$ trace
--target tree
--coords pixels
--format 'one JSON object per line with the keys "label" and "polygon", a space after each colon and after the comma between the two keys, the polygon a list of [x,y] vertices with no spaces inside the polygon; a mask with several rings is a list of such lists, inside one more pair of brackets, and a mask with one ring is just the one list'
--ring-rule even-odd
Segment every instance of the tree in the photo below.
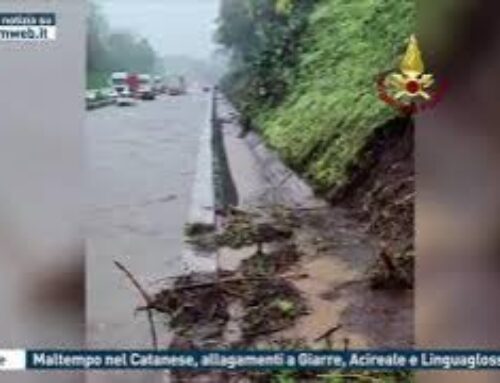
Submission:
{"label": "tree", "polygon": [[89,12],[87,16],[87,67],[89,71],[100,71],[104,69],[106,65],[105,60],[107,54],[106,45],[106,39],[109,29],[106,21],[96,4],[90,1],[89,6]]}
{"label": "tree", "polygon": [[274,106],[281,102],[287,87],[292,80],[290,73],[296,62],[299,38],[307,23],[307,18],[315,0],[223,0],[221,10],[217,35],[218,40],[231,54],[231,70],[223,83],[225,90],[244,111],[258,105],[267,104]]}
{"label": "tree", "polygon": [[94,2],[90,2],[87,21],[88,25],[87,40],[87,70],[88,74],[97,72],[104,73],[108,73],[116,71],[121,71],[145,73],[150,73],[161,67],[162,61],[147,39],[138,37],[132,31],[115,31],[110,29],[106,20],[100,9]]}

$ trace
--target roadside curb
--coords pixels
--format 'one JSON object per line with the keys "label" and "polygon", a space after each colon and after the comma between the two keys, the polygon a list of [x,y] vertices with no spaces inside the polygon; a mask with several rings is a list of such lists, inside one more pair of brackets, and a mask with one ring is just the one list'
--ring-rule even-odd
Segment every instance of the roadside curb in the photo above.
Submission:
{"label": "roadside curb", "polygon": [[[268,204],[280,204],[292,207],[314,207],[327,204],[317,197],[311,187],[281,160],[278,154],[272,150],[258,133],[251,131],[242,136],[242,128],[239,122],[239,114],[232,105],[223,95],[219,95],[217,101],[218,105],[217,110],[221,111],[217,117],[223,122],[224,147],[227,152],[228,160],[237,190],[239,199],[242,205],[253,205],[261,203]],[[252,174],[256,185],[249,185],[246,178],[251,178]],[[249,186],[253,188],[252,195],[248,195]],[[245,177],[240,176],[241,172],[246,173]],[[254,201],[259,193],[258,201]]]}
{"label": "roadside curb", "polygon": [[100,108],[101,108],[112,105],[115,103],[113,100],[98,100],[100,101],[95,101],[87,102],[86,105],[86,110],[94,110]]}
{"label": "roadside curb", "polygon": [[278,189],[284,203],[288,205],[302,205],[306,202],[311,202],[317,199],[311,187],[283,162],[277,153],[271,150],[259,135],[254,132],[249,132],[243,139],[261,166],[262,171],[266,179],[272,184],[274,188]]}
{"label": "roadside curb", "polygon": [[[210,97],[210,103],[207,116],[206,121],[200,132],[196,171],[193,186],[191,190],[191,200],[186,225],[200,225],[215,228],[215,204],[213,175],[214,171],[213,164],[213,151],[212,144],[214,123],[215,103],[215,95],[213,92]],[[197,249],[185,242],[182,256],[183,268],[185,273],[200,272],[214,272],[216,269],[216,256],[215,252]]]}
{"label": "roadside curb", "polygon": [[[248,133],[244,137],[240,137],[241,127],[238,120],[236,111],[223,95],[212,92],[206,122],[200,132],[196,172],[191,194],[191,201],[186,226],[199,225],[216,230],[216,206],[214,176],[214,150],[213,145],[214,129],[221,128],[223,140],[223,149],[226,153],[230,172],[238,194],[239,205],[243,207],[263,207],[279,204],[291,207],[300,207],[304,208],[326,206],[325,202],[316,197],[311,187],[293,171],[285,165],[276,152],[270,149],[262,138],[255,132]],[[183,274],[199,273],[212,273],[217,271],[217,251],[196,248],[187,242],[183,245],[182,260]],[[223,124],[217,124],[217,120]]]}

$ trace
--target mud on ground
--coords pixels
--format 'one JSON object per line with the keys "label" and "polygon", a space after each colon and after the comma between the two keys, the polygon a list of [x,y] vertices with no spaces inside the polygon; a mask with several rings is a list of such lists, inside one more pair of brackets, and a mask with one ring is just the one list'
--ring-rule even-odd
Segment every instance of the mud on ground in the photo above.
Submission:
{"label": "mud on ground", "polygon": [[[377,261],[371,271],[374,288],[409,288],[413,287],[414,263],[414,217],[415,183],[414,160],[414,121],[406,118],[397,118],[375,130],[359,153],[356,160],[348,169],[349,181],[345,184],[332,190],[328,199],[334,204],[346,206],[358,221],[367,225],[367,229],[378,240],[377,247],[378,254]],[[388,267],[397,270],[389,272]],[[392,261],[392,265],[387,263]]]}
{"label": "mud on ground", "polygon": [[[264,210],[244,211],[232,208],[219,213],[220,223],[217,230],[200,230],[188,240],[199,244],[208,243],[226,255],[219,257],[218,272],[214,274],[195,274],[178,278],[171,287],[166,288],[155,296],[153,308],[164,314],[175,334],[171,347],[176,349],[213,348],[268,348],[336,349],[362,347],[407,347],[413,344],[413,303],[411,291],[402,289],[374,290],[370,270],[377,257],[372,237],[368,236],[364,227],[343,210],[327,207],[292,209],[281,206],[274,206]],[[226,374],[213,371],[209,374],[177,373],[173,375],[173,382],[269,382],[278,373],[258,374]],[[233,256],[238,258],[236,267],[226,267],[226,260]],[[311,377],[302,376],[298,381],[316,381]]]}

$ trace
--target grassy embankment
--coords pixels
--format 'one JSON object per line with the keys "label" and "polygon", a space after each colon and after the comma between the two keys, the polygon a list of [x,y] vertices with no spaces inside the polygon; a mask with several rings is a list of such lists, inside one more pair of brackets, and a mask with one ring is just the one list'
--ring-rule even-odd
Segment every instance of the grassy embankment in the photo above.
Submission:
{"label": "grassy embankment", "polygon": [[109,86],[108,80],[109,78],[109,74],[104,72],[90,72],[88,73],[87,74],[86,84],[87,89],[98,89],[105,88]]}
{"label": "grassy embankment", "polygon": [[267,140],[291,166],[306,176],[319,191],[326,191],[347,181],[347,168],[375,128],[383,125],[395,116],[395,112],[378,99],[374,79],[377,74],[397,66],[406,46],[406,40],[414,30],[415,2],[411,0],[359,0],[355,1],[341,0],[323,0],[318,3],[309,17],[309,24],[301,39],[301,51],[291,84],[288,88],[286,98],[278,107],[262,109],[257,113],[256,122]]}

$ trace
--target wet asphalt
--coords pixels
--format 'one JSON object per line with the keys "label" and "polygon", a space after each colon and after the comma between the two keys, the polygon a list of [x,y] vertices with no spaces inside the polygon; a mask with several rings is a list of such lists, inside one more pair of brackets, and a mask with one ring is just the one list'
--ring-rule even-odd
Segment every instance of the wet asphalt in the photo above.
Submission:
{"label": "wet asphalt", "polygon": [[[207,118],[209,105],[209,94],[194,91],[182,96],[161,96],[154,101],[138,101],[135,106],[125,107],[112,106],[88,112],[84,136],[86,148],[86,171],[88,190],[86,233],[86,287],[87,345],[92,348],[151,348],[151,339],[146,315],[134,313],[134,309],[144,302],[125,275],[116,268],[112,261],[118,261],[125,265],[150,292],[159,288],[158,280],[181,272],[181,261],[183,242],[183,230],[189,210],[191,191],[196,170],[200,131]],[[112,381],[110,375],[94,374],[91,382]],[[152,377],[127,375],[134,381],[153,381]],[[123,382],[124,376],[115,375],[118,381]],[[169,341],[160,336],[160,345]],[[157,328],[165,325],[158,318]]]}

